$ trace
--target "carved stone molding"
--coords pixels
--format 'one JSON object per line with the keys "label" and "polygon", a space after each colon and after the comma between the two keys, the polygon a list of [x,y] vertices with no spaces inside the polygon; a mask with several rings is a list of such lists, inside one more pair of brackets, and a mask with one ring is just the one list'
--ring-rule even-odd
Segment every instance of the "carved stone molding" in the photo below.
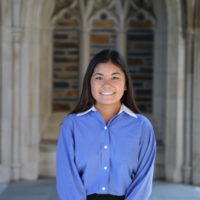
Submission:
{"label": "carved stone molding", "polygon": [[55,7],[53,13],[52,14],[52,18],[58,14],[61,10],[65,8],[70,7],[70,5],[72,5],[74,1],[75,0],[55,0],[56,4],[55,2]]}
{"label": "carved stone molding", "polygon": [[155,17],[154,11],[153,8],[153,1],[151,0],[132,0],[137,8],[140,9],[144,10],[149,13],[153,16]]}
{"label": "carved stone molding", "polygon": [[109,13],[109,15],[116,19],[118,18],[118,13],[117,15],[116,9],[115,7],[117,2],[115,1],[117,0],[108,1],[110,0],[98,0],[93,6],[92,12],[90,13],[89,18],[96,18],[101,12],[103,15],[103,12],[108,13]]}
{"label": "carved stone molding", "polygon": [[65,19],[70,20],[74,20],[74,19],[78,21],[79,24],[80,22],[80,12],[78,0],[73,0],[75,1],[69,0],[71,1],[65,0],[59,0],[59,2],[57,6],[57,2],[52,16],[51,19],[52,24],[57,24],[60,20]]}
{"label": "carved stone molding", "polygon": [[127,15],[127,20],[130,20],[130,18],[134,19],[136,21],[145,21],[150,20],[154,25],[156,22],[156,18],[154,12],[153,5],[153,1],[151,0],[130,0],[129,3]]}
{"label": "carved stone molding", "polygon": [[134,18],[134,20],[139,21],[148,21],[146,20],[153,22],[154,24],[156,20],[153,8],[153,1],[151,0],[131,0],[127,1],[121,0],[98,0],[94,1],[88,0],[57,0],[56,2],[54,11],[52,17],[52,21],[54,25],[55,23],[65,15],[66,15],[68,19],[69,19],[76,16],[77,19],[80,20],[80,24],[84,24],[83,27],[86,26],[89,28],[92,20],[105,12],[105,13],[109,13],[109,16],[114,19],[114,21],[120,22],[120,24],[122,24],[126,21]]}

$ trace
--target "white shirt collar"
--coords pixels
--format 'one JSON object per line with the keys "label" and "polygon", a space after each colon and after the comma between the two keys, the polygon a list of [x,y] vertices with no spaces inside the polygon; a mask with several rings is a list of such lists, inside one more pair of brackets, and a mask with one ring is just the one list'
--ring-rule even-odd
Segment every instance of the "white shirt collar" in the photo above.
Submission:
{"label": "white shirt collar", "polygon": [[[123,104],[122,103],[120,110],[118,114],[122,113],[123,112],[124,112],[133,117],[138,118],[136,114],[126,106]],[[97,111],[95,107],[93,105],[91,108],[83,112],[77,114],[77,116],[81,116],[86,114],[91,111]]]}
{"label": "white shirt collar", "polygon": [[95,107],[93,105],[91,108],[83,112],[77,114],[77,116],[81,116],[86,114],[91,111],[97,111]]}
{"label": "white shirt collar", "polygon": [[118,114],[121,114],[119,113],[124,112],[133,117],[138,118],[136,114],[126,106],[123,104],[122,103],[120,110]]}

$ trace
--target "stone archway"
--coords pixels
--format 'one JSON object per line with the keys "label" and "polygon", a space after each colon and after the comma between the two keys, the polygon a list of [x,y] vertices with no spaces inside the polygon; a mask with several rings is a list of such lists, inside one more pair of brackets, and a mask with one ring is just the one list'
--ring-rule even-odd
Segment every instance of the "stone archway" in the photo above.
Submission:
{"label": "stone archway", "polygon": [[[165,125],[165,100],[166,90],[162,88],[166,87],[166,82],[159,83],[167,78],[165,73],[167,64],[163,63],[163,59],[166,60],[166,50],[167,46],[166,39],[166,26],[165,5],[159,1],[153,1],[155,7],[156,13],[160,18],[157,26],[155,30],[155,50],[154,52],[156,60],[154,64],[154,80],[155,78],[154,87],[154,105],[160,105],[154,107],[153,115],[149,116],[153,121],[156,125],[156,132],[161,133],[161,137],[158,133],[159,140],[161,141],[161,146],[159,143],[159,149],[157,162],[156,169],[156,178],[164,178],[164,148],[163,144],[165,139],[165,132],[163,128]],[[41,125],[42,137],[44,140],[40,145],[40,174],[49,176],[55,176],[55,171],[54,167],[55,165],[55,144],[53,143],[58,135],[54,134],[58,132],[59,124],[65,116],[65,113],[52,113],[48,102],[48,106],[47,104],[48,100],[50,92],[45,94],[41,92],[40,94],[40,98],[44,99],[40,104],[43,111],[41,110],[42,115],[41,120]],[[80,68],[80,73],[82,77],[89,58],[89,51],[85,51],[84,49],[88,49],[89,45],[89,39],[88,30],[85,28],[87,24],[84,20],[85,24],[82,25],[83,30],[81,36],[80,54],[82,63],[82,68]],[[41,91],[49,90],[50,82],[50,78],[42,80],[43,76],[41,73],[41,84],[47,84]],[[48,76],[51,71],[45,64],[43,70],[47,69],[46,70],[47,73],[42,73]],[[120,32],[120,39],[124,39],[125,32]],[[125,44],[120,40],[119,47],[121,43],[122,49],[124,49]],[[163,44],[165,48],[160,48]]]}
{"label": "stone archway", "polygon": [[199,184],[200,182],[199,172],[200,164],[200,149],[197,141],[200,139],[199,128],[200,123],[199,122],[199,86],[200,88],[199,79],[200,75],[199,66],[199,42],[199,14],[198,10],[200,5],[198,1],[189,1],[176,1],[170,2],[166,1],[167,11],[168,29],[167,70],[167,82],[166,105],[166,124],[165,141],[166,139],[165,148],[165,175],[166,179],[175,182],[181,182]]}
{"label": "stone archway", "polygon": [[[54,134],[58,132],[59,124],[65,116],[65,113],[51,113],[51,108],[49,107],[49,103],[48,96],[51,97],[51,89],[49,88],[51,84],[51,78],[46,78],[51,74],[51,70],[47,67],[47,63],[43,63],[45,64],[40,66],[44,69],[41,72],[41,85],[43,85],[40,93],[41,103],[40,105],[42,109],[41,112],[41,123],[45,126],[41,126],[42,138],[45,140],[41,142],[40,147],[40,168],[39,173],[43,175],[51,176],[55,176],[55,168],[54,170],[55,162],[55,144],[53,143],[58,135]],[[165,101],[164,96],[166,91],[162,89],[166,87],[166,83],[159,84],[161,80],[165,80],[165,76],[166,64],[163,64],[163,59],[166,59],[166,49],[161,49],[161,45],[167,46],[165,42],[166,40],[165,26],[163,26],[163,21],[166,22],[165,16],[163,16],[165,8],[160,2],[155,0],[154,5],[159,5],[156,9],[157,14],[162,18],[159,22],[157,29],[155,32],[155,52],[156,58],[154,76],[155,80],[154,87],[154,95],[156,100],[154,100],[154,104],[159,105],[154,108],[154,114],[150,116],[156,125],[156,131],[162,134],[159,139],[160,139],[161,143],[164,141],[164,134],[163,127],[165,124],[164,112],[165,110]],[[85,29],[87,25],[86,21],[83,20],[86,24],[83,23],[83,28],[81,36],[81,46],[80,51],[81,55],[81,59],[83,62],[80,73],[82,77],[89,58],[88,51],[84,50],[89,48],[89,33],[87,29]],[[164,152],[162,144],[159,147],[159,158],[157,162],[156,173],[156,177],[159,178],[164,177],[164,162],[163,155],[164,157]],[[120,38],[124,38],[125,32],[120,33]],[[42,72],[47,75],[43,80]],[[44,92],[47,88],[48,92],[44,96]],[[122,46],[126,45],[121,41]],[[159,67],[162,63],[162,68]],[[48,65],[51,66],[51,64]]]}
{"label": "stone archway", "polygon": [[[1,145],[1,154],[0,171],[2,175],[0,181],[5,181],[22,179],[37,179],[39,172],[39,153],[40,131],[40,95],[39,97],[40,89],[39,79],[40,71],[40,55],[42,55],[42,51],[45,47],[46,40],[41,41],[41,36],[44,31],[48,32],[44,25],[48,23],[54,5],[54,1],[36,1],[32,0],[28,1],[20,0],[14,1],[6,0],[1,2],[2,24],[2,46],[0,47],[4,49],[1,54],[2,58],[2,70],[1,113]],[[41,19],[44,13],[46,11],[44,18]]]}
{"label": "stone archway", "polygon": [[157,177],[162,177],[174,182],[182,182],[199,184],[199,170],[200,163],[199,154],[200,150],[197,143],[199,140],[199,112],[199,85],[199,58],[196,57],[199,53],[199,27],[197,9],[198,11],[200,5],[198,1],[162,1],[162,3],[155,0],[154,3],[158,26],[156,27],[155,44],[155,51],[160,51],[154,55],[156,55],[154,66],[154,112],[153,119],[156,125],[157,139],[161,144],[158,143],[156,173],[161,174]]}
{"label": "stone archway", "polygon": [[[182,11],[183,2],[179,1],[175,1],[171,2],[167,1],[163,2],[156,0],[153,1],[158,20],[158,24],[155,31],[155,47],[154,80],[154,109],[153,116],[150,116],[155,123],[158,134],[161,133],[158,137],[161,144],[158,145],[158,154],[157,167],[156,169],[158,174],[157,177],[164,177],[168,180],[176,182],[183,182],[183,173],[182,169],[184,164],[185,156],[183,152],[184,144],[186,140],[186,134],[184,128],[185,121],[184,118],[184,111],[186,101],[185,96],[185,65],[186,45],[183,30],[183,9]],[[198,141],[193,138],[198,138],[198,123],[197,114],[199,113],[197,107],[198,92],[196,91],[194,101],[194,119],[197,119],[194,122],[194,137],[190,137],[191,140]],[[193,162],[196,167],[192,174],[197,174],[199,163],[198,159],[193,154]],[[82,57],[84,61],[83,69],[79,69],[83,72],[88,59],[88,52],[87,55],[83,54]],[[83,40],[82,48],[88,44],[88,39],[87,34],[85,31],[82,38],[86,38],[85,44]],[[192,155],[194,152],[198,155],[199,150],[196,145],[191,153]],[[195,81],[198,82],[197,72]],[[53,164],[54,160],[51,160],[51,164]],[[192,179],[196,180],[194,175]],[[197,67],[194,69],[198,72]],[[54,156],[52,152],[51,157]],[[49,155],[47,150],[47,155]],[[198,40],[197,36],[196,40]],[[198,62],[197,58],[196,62]]]}
{"label": "stone archway", "polygon": [[[11,3],[11,0],[2,0],[0,8],[2,13],[1,23],[1,35],[2,40],[1,48],[5,49],[1,53],[1,69],[2,75],[0,79],[2,83],[1,98],[1,123],[0,127],[1,141],[0,171],[3,176],[0,181],[8,181],[12,179],[17,180],[21,178],[30,179],[36,179],[39,174],[54,176],[55,150],[55,144],[41,142],[44,132],[49,134],[50,129],[53,133],[52,138],[56,138],[55,132],[59,128],[58,125],[65,115],[51,115],[51,76],[52,72],[51,63],[52,50],[51,35],[51,18],[55,4],[55,0],[43,0],[39,1],[31,0],[17,0]],[[164,177],[168,180],[179,182],[183,180],[182,168],[185,158],[183,153],[184,143],[187,139],[184,127],[184,109],[186,104],[185,91],[185,63],[186,45],[183,32],[182,5],[182,1],[165,1],[154,0],[153,2],[155,11],[158,18],[157,25],[155,32],[155,48],[154,53],[155,57],[154,68],[154,108],[152,118],[156,125],[156,130],[158,138],[161,143],[158,147],[158,155],[156,173],[158,173],[157,177]],[[188,133],[193,132],[189,136],[194,145],[188,144],[188,149],[193,149],[188,151],[192,156],[192,166],[191,171],[194,183],[199,183],[199,169],[200,163],[199,159],[200,151],[197,141],[199,141],[199,98],[199,78],[200,74],[199,69],[199,59],[198,55],[199,47],[199,25],[196,21],[194,55],[194,78],[193,87],[188,88],[193,90],[192,109],[192,129],[188,129]],[[84,72],[89,58],[89,52],[83,51],[85,46],[88,48],[89,38],[86,30],[83,28],[80,51],[82,52],[80,56],[83,62],[83,66],[80,73]],[[118,45],[125,49],[125,45],[121,39]],[[123,31],[119,38],[124,39]]]}

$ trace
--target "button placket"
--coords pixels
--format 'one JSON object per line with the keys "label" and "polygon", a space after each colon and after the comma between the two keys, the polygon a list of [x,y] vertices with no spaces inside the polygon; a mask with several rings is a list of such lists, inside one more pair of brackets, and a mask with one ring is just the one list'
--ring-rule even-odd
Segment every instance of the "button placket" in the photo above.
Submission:
{"label": "button placket", "polygon": [[106,166],[105,165],[103,169],[106,170],[109,168]]}
{"label": "button placket", "polygon": [[104,145],[104,149],[108,149],[108,146],[106,145]]}
{"label": "button placket", "polygon": [[105,192],[106,191],[108,190],[109,172],[110,155],[109,149],[108,146],[109,148],[109,130],[108,126],[105,125],[103,128],[104,130],[104,139],[102,147],[102,181],[100,186],[100,190]]}

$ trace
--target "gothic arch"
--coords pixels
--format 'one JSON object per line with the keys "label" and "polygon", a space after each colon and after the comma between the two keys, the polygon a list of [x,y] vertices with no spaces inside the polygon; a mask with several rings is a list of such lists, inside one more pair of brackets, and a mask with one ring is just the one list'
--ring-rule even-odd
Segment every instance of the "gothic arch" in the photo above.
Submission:
{"label": "gothic arch", "polygon": [[[80,75],[83,76],[86,67],[88,63],[89,57],[89,34],[91,26],[88,30],[88,18],[91,17],[90,25],[94,21],[92,20],[97,19],[96,15],[91,14],[92,5],[93,3],[89,6],[87,1],[81,1],[78,9],[81,11],[80,14],[82,17],[81,35],[80,52],[81,53],[80,58],[81,62]],[[48,133],[48,136],[45,138],[50,138],[55,139],[56,137],[55,132],[57,132],[55,128],[63,118],[65,114],[51,114],[51,112],[47,112],[49,113],[48,117],[46,114],[46,123],[44,123],[44,133]],[[126,41],[126,31],[122,25],[127,16],[128,12],[127,7],[128,4],[125,3],[123,9],[123,17],[121,18],[115,14],[120,22],[119,30],[117,28],[115,29],[119,31],[118,35],[118,42],[117,46],[118,50],[121,50],[124,54],[126,46],[123,41]],[[54,174],[52,166],[54,162],[51,158],[51,161],[45,160],[45,153],[40,151],[41,157],[40,162],[40,166],[44,166],[41,170],[42,174],[46,173],[46,175],[50,174]],[[163,156],[164,152],[162,151],[158,157],[162,158],[158,166],[157,172],[159,170],[157,177],[163,177],[163,171],[164,165]],[[156,117],[153,115],[150,116],[154,122],[155,121],[160,118],[163,114],[163,108],[160,104],[154,111],[160,114]],[[165,57],[165,51],[160,49],[159,43],[156,43],[155,54],[158,57],[162,56]],[[159,42],[158,38],[162,41],[165,41],[165,37],[159,35],[165,31],[158,26],[158,31],[155,30],[155,32],[157,39],[156,41]],[[155,72],[162,71],[162,75],[164,77],[165,66],[164,64],[161,70],[159,65],[164,61],[160,60],[156,64],[156,68]],[[162,87],[160,88],[154,86],[157,92],[157,96],[162,96],[162,94],[165,94],[165,91],[162,91]],[[60,11],[54,12],[59,16],[63,15],[67,9],[63,9],[62,10],[60,6]],[[114,13],[115,12],[121,10],[117,6],[114,8],[113,7],[112,1],[108,9],[115,9]],[[152,20],[152,24],[156,24],[156,20],[153,14],[149,15]],[[52,18],[53,24],[60,18],[54,15]],[[103,8],[96,14],[102,14],[107,9]],[[163,127],[157,127],[156,129],[163,133]],[[155,2],[160,5],[157,11],[162,7],[159,0],[158,2]],[[162,103],[163,99],[160,99],[156,102]],[[53,152],[47,155],[54,156]],[[50,147],[45,147],[42,143],[42,148],[48,148]],[[86,10],[83,16],[83,8]],[[143,10],[141,11],[146,14],[147,11]],[[154,73],[154,77],[159,74]],[[41,138],[45,139],[44,134]],[[74,2],[74,8],[76,4]],[[161,27],[161,21],[159,25]],[[42,117],[42,118],[44,122],[44,117]],[[158,13],[161,15],[163,13]],[[49,121],[51,123],[51,127],[50,125]],[[42,162],[42,157],[44,159]],[[160,137],[163,139],[163,136]],[[122,1],[118,1],[118,3],[120,2]],[[81,81],[82,77],[80,77]],[[157,79],[157,81],[161,79]],[[45,164],[48,163],[48,167],[47,164]]]}
{"label": "gothic arch", "polygon": [[45,0],[39,2],[33,1],[27,1],[23,4],[26,11],[25,19],[22,25],[24,28],[24,37],[21,43],[22,48],[21,59],[21,63],[23,63],[21,71],[21,80],[22,84],[21,99],[22,105],[21,114],[20,145],[20,163],[21,161],[20,177],[18,178],[34,179],[38,177],[39,173],[39,147],[41,135],[41,126],[46,119],[46,114],[44,117],[43,112],[49,105],[48,103],[42,105],[44,89],[47,94],[51,92],[47,90],[44,84],[41,80],[46,81],[47,85],[50,78],[49,76],[40,76],[45,73],[46,73],[50,70],[48,67],[50,63],[50,57],[49,51],[51,50],[51,46],[49,43],[50,36],[50,32],[49,19],[54,5],[54,1],[48,2]]}
{"label": "gothic arch", "polygon": [[[73,9],[76,3],[80,3],[79,11],[82,19],[81,26],[80,60],[82,61],[81,65],[80,74],[83,74],[88,63],[89,55],[89,39],[87,27],[87,20],[90,16],[92,7],[87,0],[82,1],[65,1],[43,0],[39,1],[31,0],[19,0],[13,1],[16,6],[14,12],[15,19],[12,18],[11,0],[1,1],[2,21],[2,25],[7,27],[7,29],[1,29],[2,45],[4,49],[1,53],[2,64],[1,67],[2,74],[1,81],[3,85],[1,93],[1,116],[3,120],[1,122],[1,157],[0,170],[4,176],[1,180],[6,181],[23,178],[28,179],[36,179],[39,174],[48,175],[54,175],[55,144],[48,146],[42,142],[44,132],[51,129],[50,139],[55,139],[55,133],[58,127],[57,126],[64,116],[51,115],[51,90],[50,86],[52,82],[51,56],[52,54],[51,35],[53,28],[54,16],[58,14],[65,3],[65,7],[71,5]],[[156,172],[158,177],[166,177],[167,180],[181,182],[183,179],[182,169],[185,158],[183,152],[184,142],[187,138],[184,131],[184,121],[185,89],[184,78],[186,77],[185,58],[184,60],[186,45],[183,32],[182,1],[167,1],[153,0],[141,2],[153,2],[155,13],[152,13],[152,8],[149,3],[146,8],[152,15],[156,22],[154,28],[155,34],[154,53],[155,57],[154,62],[154,77],[153,90],[154,94],[153,105],[154,103],[153,113],[150,117],[154,121],[158,142],[158,148]],[[193,146],[188,146],[192,151],[186,151],[193,155],[192,158],[192,178],[194,183],[199,183],[199,157],[200,152],[197,141],[199,141],[199,103],[200,99],[199,92],[200,79],[198,50],[199,52],[199,25],[196,21],[195,37],[194,74],[193,102],[192,120],[192,138]],[[125,35],[125,30],[123,30],[123,20],[127,18],[129,1],[105,1],[110,5],[109,9],[117,2],[115,9],[119,11],[123,10],[122,15],[117,17],[120,23],[117,48],[122,52],[126,52]],[[49,119],[53,124],[53,128],[49,126]],[[138,3],[142,1],[134,1]]]}
{"label": "gothic arch", "polygon": [[[155,124],[159,144],[158,149],[157,165],[159,173],[158,177],[164,177],[168,180],[171,180],[177,182],[181,182],[183,179],[182,169],[184,160],[183,149],[184,137],[184,114],[185,96],[184,92],[185,62],[184,58],[185,54],[185,43],[183,31],[182,5],[182,1],[174,1],[174,2],[154,0],[148,2],[152,2],[156,13],[155,38],[155,44],[154,53],[155,57],[154,68],[154,102],[153,115],[151,117]],[[89,39],[86,34],[87,30],[83,28],[83,32],[82,41],[84,41],[86,45],[81,44],[81,46],[87,46]],[[82,56],[85,65],[89,56],[83,53]],[[91,6],[86,16],[88,17],[91,10]],[[87,22],[86,18],[83,23],[83,24]],[[127,9],[123,12],[127,14]],[[193,149],[198,152],[198,148]],[[123,6],[126,8],[126,2]],[[147,8],[151,10],[151,6]],[[197,105],[196,100],[194,105]],[[194,126],[197,126],[196,121]],[[198,137],[197,132],[195,137]],[[84,66],[82,70],[84,73]],[[196,109],[194,113],[198,112]]]}
{"label": "gothic arch", "polygon": [[4,176],[1,177],[1,181],[17,180],[22,178],[29,179],[34,179],[38,177],[39,165],[39,142],[40,134],[39,119],[40,115],[39,108],[39,97],[40,87],[39,83],[40,65],[40,43],[40,36],[45,17],[39,20],[46,6],[48,12],[51,14],[51,7],[54,2],[48,3],[44,0],[39,2],[33,1],[26,1],[20,0],[12,2],[9,0],[1,2],[2,20],[3,27],[2,32],[2,37],[3,41],[2,47],[6,47],[3,53],[2,78],[3,76],[2,85],[2,112],[1,131],[3,142],[3,146],[1,147],[2,157],[2,165],[0,166],[0,170]]}
{"label": "gothic arch", "polygon": [[200,129],[199,116],[200,111],[199,108],[199,90],[200,84],[199,80],[200,75],[199,66],[199,46],[200,42],[199,37],[199,13],[200,5],[199,1],[177,1],[172,3],[166,2],[167,10],[168,32],[167,66],[166,77],[167,82],[166,105],[165,139],[166,140],[165,149],[165,175],[166,179],[175,182],[181,182],[199,184],[200,176],[199,177],[200,161],[199,157],[200,153],[200,150],[198,142],[200,138],[199,129]]}

